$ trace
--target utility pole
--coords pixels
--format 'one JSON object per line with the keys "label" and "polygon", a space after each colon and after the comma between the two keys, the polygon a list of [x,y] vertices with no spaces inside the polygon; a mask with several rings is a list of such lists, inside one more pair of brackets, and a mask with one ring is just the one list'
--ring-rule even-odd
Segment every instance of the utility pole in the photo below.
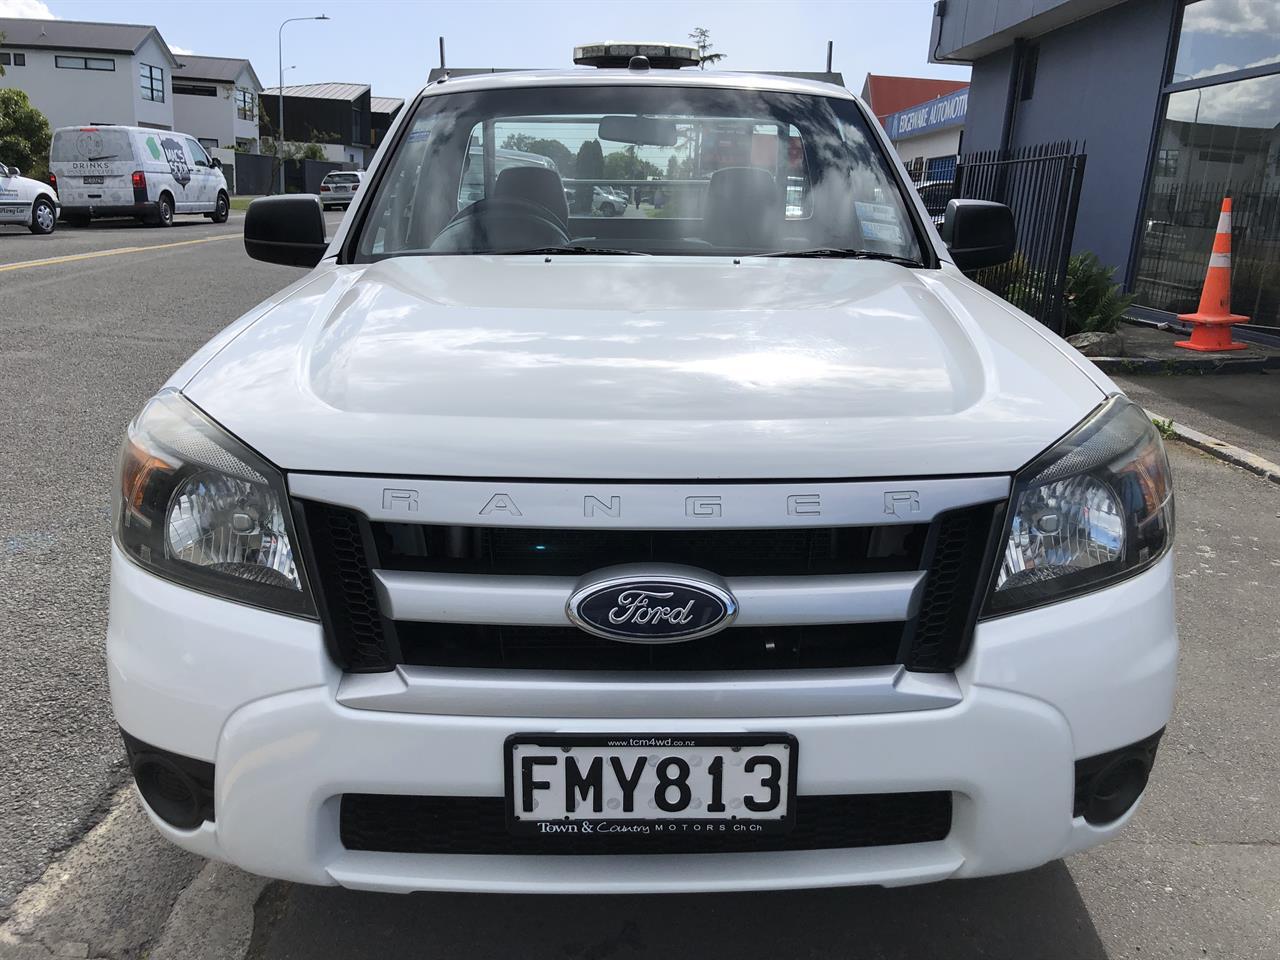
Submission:
{"label": "utility pole", "polygon": [[276,155],[279,166],[279,191],[282,196],[285,192],[285,178],[283,150],[284,134],[284,73],[282,43],[282,35],[284,26],[290,22],[306,20],[328,20],[327,14],[309,17],[297,17],[284,20],[280,25],[278,32],[279,79],[278,98],[278,126],[276,142]]}

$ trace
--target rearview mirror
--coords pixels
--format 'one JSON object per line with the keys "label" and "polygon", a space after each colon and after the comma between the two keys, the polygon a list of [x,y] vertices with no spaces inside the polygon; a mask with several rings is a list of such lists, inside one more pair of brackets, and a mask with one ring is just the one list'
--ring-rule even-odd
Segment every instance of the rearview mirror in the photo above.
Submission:
{"label": "rearview mirror", "polygon": [[1013,257],[1016,247],[1016,228],[1011,209],[1004,204],[970,199],[953,199],[948,202],[941,234],[956,265],[965,273],[1007,262]]}
{"label": "rearview mirror", "polygon": [[265,262],[313,268],[323,257],[327,249],[326,228],[320,198],[312,193],[261,198],[253,201],[247,209],[244,231],[244,245],[249,257]]}
{"label": "rearview mirror", "polygon": [[601,118],[598,129],[598,135],[601,140],[639,145],[670,147],[675,145],[678,139],[676,126],[673,121],[647,117],[627,116],[606,116]]}

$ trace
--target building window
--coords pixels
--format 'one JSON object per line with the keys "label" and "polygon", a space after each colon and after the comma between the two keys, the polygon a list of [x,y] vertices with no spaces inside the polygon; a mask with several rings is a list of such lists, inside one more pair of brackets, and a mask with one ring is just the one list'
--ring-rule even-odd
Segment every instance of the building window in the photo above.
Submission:
{"label": "building window", "polygon": [[[1280,191],[1273,170],[1280,115],[1280,57],[1275,73],[1168,93],[1141,225],[1141,241],[1133,284],[1140,304],[1175,313],[1193,312],[1198,302],[1223,199],[1229,193],[1233,199],[1232,311],[1263,325],[1280,325]],[[1280,47],[1280,34],[1270,38],[1274,47]]]}
{"label": "building window", "polygon": [[7,66],[11,65],[11,55],[6,52],[0,52],[0,66]]}
{"label": "building window", "polygon": [[161,68],[145,64],[140,64],[140,86],[142,93],[142,99],[161,103],[165,102],[164,73]]}
{"label": "building window", "polygon": [[1179,35],[1172,82],[1178,83],[1280,63],[1280,4],[1267,0],[1246,4],[1238,0],[1193,0],[1185,6]]}
{"label": "building window", "polygon": [[115,71],[115,61],[111,58],[93,58],[66,56],[55,56],[55,67],[65,69],[108,71]]}
{"label": "building window", "polygon": [[237,87],[235,93],[237,119],[248,121],[256,121],[256,96],[253,91]]}
{"label": "building window", "polygon": [[217,86],[186,83],[180,82],[175,80],[172,86],[173,94],[178,95],[213,97],[217,95]]}
{"label": "building window", "polygon": [[1153,174],[1157,177],[1173,177],[1177,176],[1179,163],[1180,149],[1165,149],[1161,148],[1158,152]]}
{"label": "building window", "polygon": [[13,53],[13,66],[26,66],[25,53]]}
{"label": "building window", "polygon": [[199,144],[207,151],[218,149],[220,145],[216,138],[208,138],[200,137],[198,140]]}

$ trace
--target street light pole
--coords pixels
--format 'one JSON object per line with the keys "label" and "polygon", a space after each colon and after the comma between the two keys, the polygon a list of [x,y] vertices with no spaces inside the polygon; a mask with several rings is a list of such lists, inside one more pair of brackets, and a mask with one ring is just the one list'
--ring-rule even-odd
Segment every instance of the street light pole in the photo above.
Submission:
{"label": "street light pole", "polygon": [[278,32],[278,64],[279,68],[278,107],[278,127],[276,141],[276,154],[279,167],[279,194],[285,194],[285,178],[283,150],[284,134],[284,87],[283,78],[284,74],[282,44],[282,38],[283,28],[287,23],[305,20],[328,20],[327,14],[310,17],[297,17],[284,20],[280,25]]}

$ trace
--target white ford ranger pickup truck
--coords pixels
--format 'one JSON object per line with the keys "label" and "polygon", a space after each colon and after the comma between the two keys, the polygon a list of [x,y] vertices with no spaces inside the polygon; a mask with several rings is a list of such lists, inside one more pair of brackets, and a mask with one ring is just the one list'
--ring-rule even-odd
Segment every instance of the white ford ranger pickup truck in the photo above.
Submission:
{"label": "white ford ranger pickup truck", "polygon": [[[1173,497],[1162,440],[1141,409],[1054,334],[964,276],[1011,257],[1015,218],[1001,204],[954,200],[938,232],[873,115],[847,90],[801,79],[676,69],[651,49],[616,66],[450,78],[430,84],[397,118],[336,236],[327,237],[319,196],[256,200],[245,219],[249,255],[312,269],[202,347],[136,415],[123,446],[115,515],[108,655],[112,699],[140,796],[157,830],[183,848],[271,877],[379,891],[680,892],[913,883],[1027,870],[1116,836],[1141,800],[1174,696]],[[598,185],[629,202],[609,217],[589,201]],[[499,163],[500,150],[547,157],[550,163]]]}

